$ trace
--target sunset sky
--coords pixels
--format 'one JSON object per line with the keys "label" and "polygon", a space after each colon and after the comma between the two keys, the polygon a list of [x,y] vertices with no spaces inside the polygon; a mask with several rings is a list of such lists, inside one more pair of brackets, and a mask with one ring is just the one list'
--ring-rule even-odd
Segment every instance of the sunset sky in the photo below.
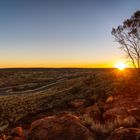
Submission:
{"label": "sunset sky", "polygon": [[121,24],[125,19],[130,17],[136,10],[140,10],[140,0],[1,0],[0,3],[0,67],[113,67],[116,62],[122,60],[123,53],[117,48],[118,44],[114,42],[114,40],[111,34],[112,27],[115,27]]}

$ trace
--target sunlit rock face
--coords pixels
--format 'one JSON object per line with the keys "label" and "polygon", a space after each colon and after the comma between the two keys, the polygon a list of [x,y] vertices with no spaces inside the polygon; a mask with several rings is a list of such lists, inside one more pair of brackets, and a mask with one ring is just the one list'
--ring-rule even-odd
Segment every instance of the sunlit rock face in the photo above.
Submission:
{"label": "sunlit rock face", "polygon": [[[113,101],[109,102],[111,101],[105,103],[104,108],[103,118],[104,122],[108,121],[109,122],[113,122],[117,124],[117,126],[130,127],[140,127],[140,120],[139,122],[140,114],[140,98],[138,89],[139,89],[138,85],[137,84],[133,85],[134,83],[133,81],[129,81],[127,88],[122,92],[117,93],[113,95]],[[132,93],[131,88],[133,89],[133,91]],[[136,88],[133,88],[131,87],[135,87]]]}
{"label": "sunlit rock face", "polygon": [[82,125],[80,121],[76,116],[69,114],[63,114],[54,116],[48,117],[46,117],[42,119],[36,121],[32,123],[30,132],[28,138],[28,140],[94,140],[94,139],[90,132],[86,127]]}

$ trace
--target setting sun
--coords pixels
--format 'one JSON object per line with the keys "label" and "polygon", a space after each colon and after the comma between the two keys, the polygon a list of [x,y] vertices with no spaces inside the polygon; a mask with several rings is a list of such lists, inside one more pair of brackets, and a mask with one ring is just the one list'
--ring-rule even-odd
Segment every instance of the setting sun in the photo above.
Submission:
{"label": "setting sun", "polygon": [[115,66],[115,68],[118,68],[120,70],[124,70],[126,68],[126,64],[123,62],[118,62]]}

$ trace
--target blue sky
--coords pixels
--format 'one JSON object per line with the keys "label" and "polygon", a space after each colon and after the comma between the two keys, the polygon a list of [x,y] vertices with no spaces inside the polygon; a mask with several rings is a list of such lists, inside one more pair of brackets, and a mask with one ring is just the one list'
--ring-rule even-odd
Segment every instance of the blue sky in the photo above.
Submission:
{"label": "blue sky", "polygon": [[117,48],[118,44],[113,41],[113,37],[111,35],[111,28],[119,25],[126,19],[130,17],[136,10],[140,10],[140,1],[138,0],[80,0],[4,0],[0,2],[0,67],[109,67],[113,66],[116,62],[122,60],[123,53]]}

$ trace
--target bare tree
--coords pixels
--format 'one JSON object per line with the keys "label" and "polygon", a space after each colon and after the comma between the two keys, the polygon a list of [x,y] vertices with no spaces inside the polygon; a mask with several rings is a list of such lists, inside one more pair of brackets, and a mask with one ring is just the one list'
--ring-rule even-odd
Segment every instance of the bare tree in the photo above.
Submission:
{"label": "bare tree", "polygon": [[119,25],[117,28],[113,28],[112,30],[112,34],[115,38],[115,42],[116,40],[121,46],[120,48],[124,51],[128,59],[130,59],[130,61],[133,65],[136,70],[139,70],[140,66],[140,11],[135,12],[133,15],[132,15],[130,19],[125,20],[123,23],[123,25]]}

